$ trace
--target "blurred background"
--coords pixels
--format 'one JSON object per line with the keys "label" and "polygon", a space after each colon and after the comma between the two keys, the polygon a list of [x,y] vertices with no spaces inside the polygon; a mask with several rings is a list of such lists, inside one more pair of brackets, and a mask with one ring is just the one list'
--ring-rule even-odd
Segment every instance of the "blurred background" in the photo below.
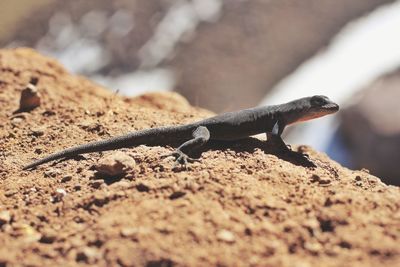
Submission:
{"label": "blurred background", "polygon": [[396,166],[400,159],[400,87],[400,1],[386,0],[186,0],[71,0],[67,1],[47,0],[0,0],[0,42],[3,48],[25,46],[34,48],[61,61],[69,71],[86,76],[100,84],[124,95],[131,96],[146,92],[174,90],[185,96],[192,104],[210,109],[216,112],[223,112],[260,105],[282,103],[299,97],[323,93],[340,104],[343,109],[336,115],[297,126],[288,131],[285,138],[289,143],[306,144],[325,152],[345,166],[356,169],[366,168],[389,184],[400,185],[400,170]]}

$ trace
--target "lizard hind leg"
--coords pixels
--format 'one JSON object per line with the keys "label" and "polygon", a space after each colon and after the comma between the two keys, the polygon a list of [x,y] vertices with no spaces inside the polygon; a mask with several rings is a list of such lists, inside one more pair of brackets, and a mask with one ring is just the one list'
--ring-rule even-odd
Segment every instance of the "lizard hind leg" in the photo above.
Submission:
{"label": "lizard hind leg", "polygon": [[170,157],[174,157],[177,163],[182,165],[186,165],[187,163],[191,163],[200,160],[194,159],[189,157],[188,154],[192,153],[194,150],[198,149],[204,145],[208,142],[210,138],[210,134],[209,130],[205,127],[204,126],[200,126],[196,128],[196,130],[192,133],[193,138],[185,142],[181,145],[173,152],[162,156],[162,158]]}

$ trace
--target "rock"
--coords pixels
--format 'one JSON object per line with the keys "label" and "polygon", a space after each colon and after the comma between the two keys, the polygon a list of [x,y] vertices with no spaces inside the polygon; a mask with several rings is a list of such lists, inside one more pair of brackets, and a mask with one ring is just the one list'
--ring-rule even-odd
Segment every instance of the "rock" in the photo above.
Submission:
{"label": "rock", "polygon": [[101,186],[105,184],[104,181],[105,180],[93,180],[95,181],[91,181],[90,184],[91,187],[97,189],[101,187]]}
{"label": "rock", "polygon": [[7,197],[11,197],[18,193],[19,192],[15,189],[10,189],[8,190],[3,194]]}
{"label": "rock", "polygon": [[321,244],[320,244],[316,242],[307,242],[304,244],[304,248],[309,251],[313,254],[316,255],[320,253],[322,249],[322,248]]}
{"label": "rock", "polygon": [[129,156],[125,153],[117,151],[110,155],[106,157],[101,159],[95,166],[96,170],[98,171],[100,175],[111,176],[115,176],[124,175],[128,172],[134,169],[134,168],[136,164],[133,158]]}
{"label": "rock", "polygon": [[31,226],[27,224],[23,223],[19,224],[13,224],[14,232],[11,234],[17,237],[21,237],[23,238],[25,242],[35,242],[41,239],[42,235],[38,232]]}
{"label": "rock", "polygon": [[43,136],[45,132],[46,128],[44,127],[33,127],[35,128],[31,128],[31,132],[30,133],[31,135],[36,137]]}
{"label": "rock", "polygon": [[312,181],[310,182],[315,182],[322,186],[329,186],[331,182],[332,181],[328,178],[321,177],[315,174],[313,175],[312,175],[310,180]]}
{"label": "rock", "polygon": [[64,183],[72,180],[72,176],[70,175],[66,175],[61,179],[61,183],[62,181]]}
{"label": "rock", "polygon": [[60,170],[53,168],[49,168],[44,172],[44,176],[47,177],[51,177],[53,178],[60,174],[61,174]]}
{"label": "rock", "polygon": [[63,200],[63,199],[67,194],[67,192],[63,189],[59,188],[58,187],[52,195],[52,202],[59,202]]}
{"label": "rock", "polygon": [[81,129],[88,131],[86,132],[97,133],[100,135],[104,135],[106,132],[106,131],[103,125],[102,125],[97,122],[85,121],[79,124],[79,125]]}
{"label": "rock", "polygon": [[1,211],[0,214],[0,226],[5,225],[3,224],[8,224],[11,220],[11,215],[9,211]]}
{"label": "rock", "polygon": [[140,192],[148,192],[152,189],[152,185],[150,183],[146,182],[140,182],[140,183],[136,185],[136,189]]}
{"label": "rock", "polygon": [[124,237],[135,239],[137,239],[137,236],[139,232],[139,229],[134,227],[124,227],[126,228],[122,228],[120,232],[121,236]]}
{"label": "rock", "polygon": [[172,193],[169,197],[169,199],[174,200],[182,197],[186,195],[186,192],[182,191],[176,191]]}
{"label": "rock", "polygon": [[41,97],[36,87],[38,80],[37,78],[32,78],[30,82],[26,87],[21,93],[19,109],[19,111],[28,111],[32,110],[37,107],[40,106],[41,102]]}
{"label": "rock", "polygon": [[88,263],[88,264],[92,264],[96,262],[100,257],[101,256],[98,250],[94,248],[90,247],[85,247],[83,248],[82,248],[77,252],[76,259],[78,262],[82,261]]}
{"label": "rock", "polygon": [[149,228],[145,227],[125,227],[120,230],[120,235],[123,237],[130,238],[134,240],[138,240],[140,234],[141,235],[146,235],[150,233],[151,232]]}
{"label": "rock", "polygon": [[80,191],[82,189],[82,185],[80,184],[75,184],[73,188],[74,188],[75,191]]}
{"label": "rock", "polygon": [[224,229],[219,231],[218,232],[216,236],[218,240],[229,243],[233,243],[235,242],[235,238],[234,234],[230,231]]}
{"label": "rock", "polygon": [[17,117],[15,117],[11,119],[11,121],[12,125],[17,126],[21,123],[23,122],[23,118]]}
{"label": "rock", "polygon": [[39,240],[41,243],[50,244],[54,243],[57,239],[57,232],[54,232],[56,231],[49,229],[45,229],[47,230],[43,230],[42,233],[41,239]]}

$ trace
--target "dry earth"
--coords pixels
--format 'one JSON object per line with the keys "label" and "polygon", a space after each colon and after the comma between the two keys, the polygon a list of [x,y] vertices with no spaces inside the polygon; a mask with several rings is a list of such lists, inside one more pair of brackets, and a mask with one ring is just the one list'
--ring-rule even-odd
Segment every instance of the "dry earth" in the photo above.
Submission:
{"label": "dry earth", "polygon": [[[261,141],[250,139],[230,145],[213,145],[201,155],[202,161],[191,165],[186,169],[174,169],[171,160],[160,160],[160,155],[167,153],[172,148],[142,146],[121,150],[137,162],[134,168],[126,177],[110,179],[100,179],[93,168],[98,159],[116,152],[93,153],[80,158],[44,165],[33,171],[22,171],[21,167],[32,160],[69,146],[149,127],[182,123],[209,116],[209,112],[192,107],[177,94],[151,94],[136,98],[128,99],[112,94],[89,81],[69,74],[56,62],[27,49],[0,51],[0,245],[0,266],[69,266],[84,265],[111,266],[383,266],[400,266],[400,188],[386,185],[366,171],[354,171],[344,168],[324,155],[306,147],[297,148],[308,154],[317,167],[307,168],[268,149]],[[32,77],[39,77],[38,89],[41,95],[41,105],[32,111],[16,113],[21,92]]]}

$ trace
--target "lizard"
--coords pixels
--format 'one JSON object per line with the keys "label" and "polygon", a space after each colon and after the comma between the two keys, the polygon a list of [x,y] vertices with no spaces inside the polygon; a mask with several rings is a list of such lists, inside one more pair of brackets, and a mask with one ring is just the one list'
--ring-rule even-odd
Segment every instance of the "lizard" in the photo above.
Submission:
{"label": "lizard", "polygon": [[127,134],[98,141],[95,141],[65,149],[33,162],[23,167],[23,170],[32,169],[40,165],[54,160],[71,158],[81,154],[111,150],[142,145],[168,145],[174,142],[182,141],[183,143],[171,153],[162,156],[162,158],[172,156],[177,163],[184,165],[199,160],[189,157],[189,154],[205,145],[209,140],[232,141],[244,139],[257,134],[266,133],[267,137],[267,142],[272,142],[285,151],[291,151],[282,139],[281,135],[286,126],[296,123],[306,121],[337,112],[340,106],[321,94],[308,97],[301,98],[283,104],[264,106],[224,113],[195,122],[183,125],[158,127],[135,131],[131,132]]}

